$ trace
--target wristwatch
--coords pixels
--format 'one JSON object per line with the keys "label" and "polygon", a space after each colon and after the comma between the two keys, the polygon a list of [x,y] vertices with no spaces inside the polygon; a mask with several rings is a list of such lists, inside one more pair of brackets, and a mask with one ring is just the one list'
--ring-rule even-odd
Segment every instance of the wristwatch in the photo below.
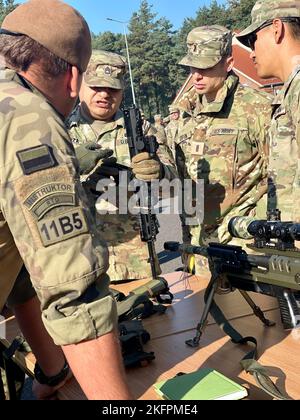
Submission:
{"label": "wristwatch", "polygon": [[62,369],[57,375],[53,376],[46,376],[37,362],[35,365],[34,372],[35,378],[40,384],[47,385],[51,387],[57,386],[59,384],[66,378],[68,374],[70,369],[68,364],[67,361],[66,361]]}

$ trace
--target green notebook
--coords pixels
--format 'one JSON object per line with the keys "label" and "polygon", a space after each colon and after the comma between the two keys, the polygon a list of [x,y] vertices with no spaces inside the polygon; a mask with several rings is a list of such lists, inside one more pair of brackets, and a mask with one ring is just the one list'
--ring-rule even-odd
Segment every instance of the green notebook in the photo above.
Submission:
{"label": "green notebook", "polygon": [[236,400],[244,398],[248,395],[246,388],[236,383],[222,374],[215,370],[206,368],[194,372],[174,377],[174,378],[154,384],[154,389],[163,399],[172,400]]}

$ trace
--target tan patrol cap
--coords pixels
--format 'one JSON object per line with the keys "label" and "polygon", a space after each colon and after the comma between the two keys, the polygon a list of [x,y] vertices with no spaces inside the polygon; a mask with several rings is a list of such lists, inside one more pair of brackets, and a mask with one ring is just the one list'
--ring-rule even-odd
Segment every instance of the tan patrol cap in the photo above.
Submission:
{"label": "tan patrol cap", "polygon": [[167,108],[169,108],[169,112],[170,114],[174,113],[178,113],[180,112],[179,108],[175,105],[171,105]]}
{"label": "tan patrol cap", "polygon": [[203,69],[211,68],[220,62],[223,57],[231,54],[232,48],[232,35],[230,30],[218,25],[214,25],[212,26],[205,26],[194,28],[188,35],[187,40],[188,54],[178,63],[181,65]]}
{"label": "tan patrol cap", "polygon": [[251,15],[252,20],[251,25],[246,28],[239,34],[235,37],[242,43],[247,45],[247,39],[249,35],[259,29],[265,22],[270,21],[276,18],[300,18],[300,0],[258,0],[255,4],[252,10]]}
{"label": "tan patrol cap", "polygon": [[92,56],[85,74],[84,75],[84,80],[87,85],[91,87],[107,87],[115,89],[124,89],[124,76],[126,72],[126,62],[125,58],[120,55],[113,53],[101,50],[93,50]]}
{"label": "tan patrol cap", "polygon": [[91,37],[88,25],[82,16],[72,7],[58,0],[31,0],[20,5],[13,11],[7,15],[2,24],[1,29],[22,35],[26,35],[39,43],[51,52],[68,63],[77,67],[81,72],[85,71],[91,55]]}

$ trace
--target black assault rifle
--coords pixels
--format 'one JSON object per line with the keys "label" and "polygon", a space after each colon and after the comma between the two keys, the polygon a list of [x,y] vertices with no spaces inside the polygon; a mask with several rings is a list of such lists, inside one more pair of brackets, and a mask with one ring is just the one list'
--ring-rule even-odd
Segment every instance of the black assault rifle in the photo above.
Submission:
{"label": "black assault rifle", "polygon": [[[155,157],[159,146],[155,137],[153,136],[144,136],[143,131],[143,123],[140,111],[136,106],[132,106],[132,107],[124,109],[124,119],[130,155],[131,159],[138,154],[144,152],[148,152],[151,157]],[[155,214],[152,214],[151,189],[151,184],[147,182],[147,194],[142,187],[139,192],[141,199],[143,207],[146,202],[147,212],[141,211],[139,216],[141,240],[147,243],[152,274],[153,279],[158,279],[158,273],[157,260],[155,257],[155,244],[156,237],[159,231],[159,223]]]}

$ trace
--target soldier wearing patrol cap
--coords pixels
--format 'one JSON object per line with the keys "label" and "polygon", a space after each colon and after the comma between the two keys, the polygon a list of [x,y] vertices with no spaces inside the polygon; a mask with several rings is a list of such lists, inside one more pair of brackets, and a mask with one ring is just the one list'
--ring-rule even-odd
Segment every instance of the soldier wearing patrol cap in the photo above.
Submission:
{"label": "soldier wearing patrol cap", "polygon": [[[55,343],[62,348],[71,368],[87,397],[91,399],[129,399],[130,395],[125,383],[115,326],[117,321],[115,303],[109,292],[106,271],[108,263],[107,249],[96,233],[95,224],[88,209],[86,196],[78,179],[78,164],[71,141],[64,125],[64,118],[71,112],[77,97],[83,73],[86,69],[91,53],[91,36],[86,22],[75,9],[58,0],[31,0],[19,6],[5,18],[0,31],[0,52],[6,62],[6,69],[1,71],[0,103],[0,160],[0,308],[1,310],[18,276],[30,278],[40,301],[43,323]],[[30,331],[31,345],[38,359],[35,371],[37,381],[44,387],[38,397],[44,397],[52,393],[66,381],[69,371],[69,365],[40,324],[40,314],[35,296],[30,294],[18,303],[18,315],[22,313],[21,326],[26,332]]]}
{"label": "soldier wearing patrol cap", "polygon": [[[190,67],[193,85],[180,101],[178,105],[182,113],[176,143],[176,153],[181,177],[204,183],[204,219],[199,221],[199,225],[191,227],[192,243],[206,245],[210,242],[228,243],[232,240],[227,227],[227,219],[235,215],[245,215],[256,211],[256,204],[266,191],[266,163],[265,159],[266,141],[266,134],[265,130],[270,118],[270,100],[267,95],[240,84],[238,78],[232,70],[234,64],[232,54],[232,33],[224,27],[216,25],[195,28],[188,34],[187,41],[188,53],[178,64]],[[198,259],[197,272],[206,263],[205,259]],[[184,237],[189,240],[187,232]]]}
{"label": "soldier wearing patrol cap", "polygon": [[[86,72],[80,94],[81,101],[68,120],[69,131],[76,150],[84,150],[84,145],[93,142],[98,145],[104,150],[109,150],[113,156],[108,160],[101,160],[95,169],[88,175],[86,185],[95,191],[97,182],[100,178],[112,176],[113,180],[119,179],[119,169],[129,170],[131,166],[129,151],[122,113],[119,109],[123,97],[124,85],[124,78],[126,71],[126,62],[124,58],[117,54],[105,51],[94,51]],[[146,243],[141,242],[138,221],[136,215],[119,213],[118,204],[113,206],[98,198],[99,194],[91,196],[91,206],[94,206],[97,198],[97,208],[101,215],[97,215],[98,229],[107,242],[110,253],[110,264],[108,273],[112,282],[126,281],[151,278],[148,250]],[[141,154],[134,158],[132,168],[137,178],[144,180],[153,180],[163,177],[171,180],[176,174],[175,164],[162,144],[157,151],[160,161],[151,159],[147,155]],[[147,135],[157,135],[157,131],[147,124]],[[112,163],[112,159],[124,167],[119,168]]]}
{"label": "soldier wearing patrol cap", "polygon": [[287,221],[300,222],[300,167],[299,163],[300,149],[300,124],[299,120],[300,110],[300,2],[288,0],[259,0],[254,6],[252,12],[252,24],[238,35],[238,40],[253,50],[250,55],[261,78],[277,77],[285,84],[282,89],[272,103],[272,120],[270,130],[270,145],[268,169],[268,206],[270,210],[278,208],[281,210],[281,219]]}

